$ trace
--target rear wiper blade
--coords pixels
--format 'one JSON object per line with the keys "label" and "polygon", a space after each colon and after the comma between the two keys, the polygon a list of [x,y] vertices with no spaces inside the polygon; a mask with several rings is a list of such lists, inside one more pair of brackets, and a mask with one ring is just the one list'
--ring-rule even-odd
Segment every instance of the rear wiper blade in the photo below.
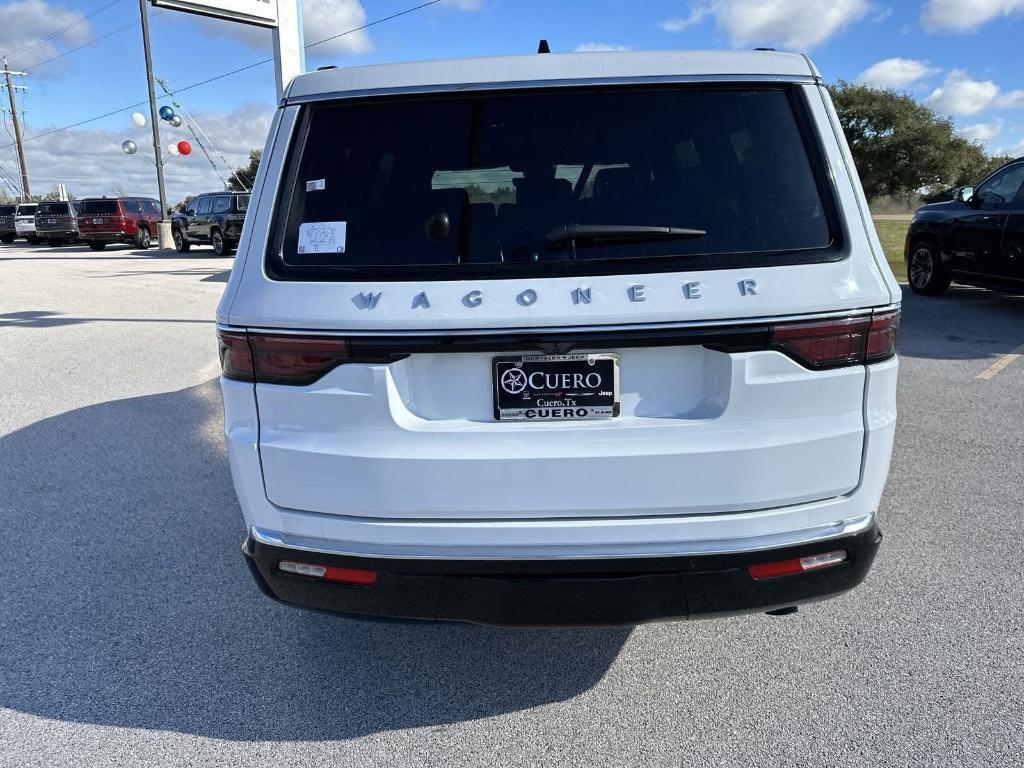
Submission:
{"label": "rear wiper blade", "polygon": [[579,225],[571,224],[554,227],[546,235],[547,246],[553,249],[561,247],[568,243],[578,244],[608,242],[637,242],[666,239],[700,238],[706,235],[706,230],[689,228],[634,225]]}

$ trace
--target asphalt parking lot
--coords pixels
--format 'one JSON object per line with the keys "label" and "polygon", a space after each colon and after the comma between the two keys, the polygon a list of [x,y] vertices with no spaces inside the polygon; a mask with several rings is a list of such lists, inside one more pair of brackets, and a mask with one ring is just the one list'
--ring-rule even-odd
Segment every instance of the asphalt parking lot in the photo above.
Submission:
{"label": "asphalt parking lot", "polygon": [[1024,344],[1024,300],[961,287],[936,300],[905,295],[897,446],[881,515],[885,540],[868,582],[851,594],[783,618],[763,616],[613,629],[507,630],[451,625],[372,624],[280,607],[258,594],[238,552],[243,530],[224,452],[212,316],[232,262],[202,248],[183,254],[112,249],[0,247],[0,766],[249,765],[577,765],[581,766],[1020,765],[1024,751],[1024,359],[1002,358]]}

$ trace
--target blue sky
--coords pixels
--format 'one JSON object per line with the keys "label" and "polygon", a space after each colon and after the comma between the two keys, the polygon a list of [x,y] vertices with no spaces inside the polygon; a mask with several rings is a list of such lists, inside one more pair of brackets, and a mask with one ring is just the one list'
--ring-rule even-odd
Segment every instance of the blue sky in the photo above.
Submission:
{"label": "blue sky", "polygon": [[[990,149],[1024,154],[1024,71],[1017,56],[1024,27],[1024,0],[905,0],[899,3],[864,0],[566,0],[444,0],[434,5],[322,45],[308,54],[309,68],[329,63],[341,66],[403,60],[533,52],[540,37],[549,38],[554,51],[616,47],[637,49],[773,47],[810,53],[828,81],[844,79],[905,90],[928,103]],[[18,0],[0,3],[0,53],[11,54],[12,68],[28,70],[24,103],[27,137],[79,122],[147,98],[136,0]],[[26,143],[35,192],[64,179],[76,194],[109,194],[117,187],[129,192],[152,193],[152,168],[142,156],[121,156],[120,141],[129,137],[146,147],[146,130],[133,127],[127,111]],[[151,7],[154,69],[176,89],[271,56],[269,31]],[[180,94],[181,104],[214,141],[213,162],[223,175],[225,165],[238,164],[250,148],[261,145],[274,103],[273,66],[268,64]],[[418,5],[417,0],[305,0],[307,44]],[[175,158],[168,165],[169,198],[219,185],[218,173],[198,151],[188,158]],[[0,149],[0,166],[12,173],[17,169],[12,146]],[[163,143],[192,137],[185,128],[164,130]],[[0,132],[0,145],[11,142]]]}

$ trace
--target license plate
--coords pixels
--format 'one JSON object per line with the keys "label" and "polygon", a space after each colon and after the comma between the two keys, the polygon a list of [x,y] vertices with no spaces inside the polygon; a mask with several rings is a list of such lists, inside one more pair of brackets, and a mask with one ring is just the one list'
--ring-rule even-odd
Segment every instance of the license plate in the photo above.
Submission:
{"label": "license plate", "polygon": [[104,223],[104,219],[100,218],[93,218],[92,220],[92,224],[96,225],[100,225]]}
{"label": "license plate", "polygon": [[48,224],[56,224],[58,220],[54,219],[47,219],[46,222]]}
{"label": "license plate", "polygon": [[613,418],[619,414],[619,360],[614,354],[578,354],[499,357],[493,359],[494,411],[495,419],[501,421],[557,421]]}

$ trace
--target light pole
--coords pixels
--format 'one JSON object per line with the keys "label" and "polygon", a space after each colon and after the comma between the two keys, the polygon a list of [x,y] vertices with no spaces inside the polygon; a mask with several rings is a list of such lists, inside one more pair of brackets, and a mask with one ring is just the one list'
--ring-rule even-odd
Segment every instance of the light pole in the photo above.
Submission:
{"label": "light pole", "polygon": [[147,10],[147,0],[139,0],[141,23],[146,69],[146,76],[149,98],[153,139],[153,144],[161,213],[161,219],[158,230],[158,247],[162,249],[170,248],[172,244],[170,222],[166,219],[167,205],[158,121],[158,114],[153,74]]}

